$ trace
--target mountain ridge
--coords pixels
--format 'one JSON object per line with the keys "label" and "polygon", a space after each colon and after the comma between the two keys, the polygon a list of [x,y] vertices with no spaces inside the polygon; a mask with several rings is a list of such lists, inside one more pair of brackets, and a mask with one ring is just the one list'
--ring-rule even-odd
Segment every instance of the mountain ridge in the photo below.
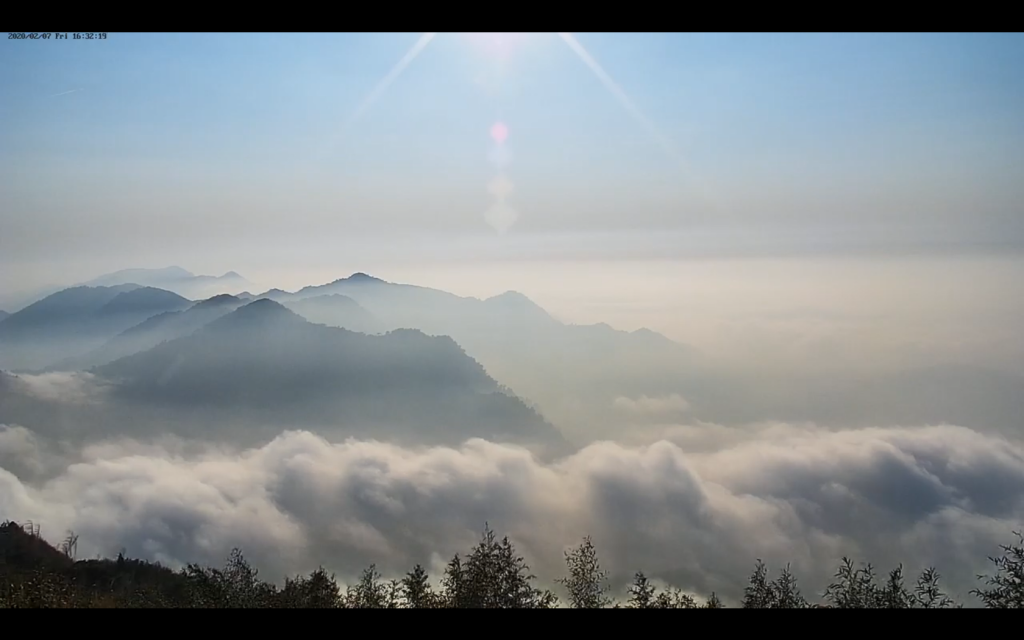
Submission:
{"label": "mountain ridge", "polygon": [[93,373],[112,383],[117,394],[129,402],[166,408],[228,410],[241,413],[263,423],[340,425],[344,434],[396,438],[423,443],[453,443],[477,436],[546,444],[565,444],[557,430],[529,406],[493,378],[449,336],[430,336],[416,329],[404,329],[377,336],[311,323],[280,303],[265,299],[242,305],[192,333],[93,369]]}

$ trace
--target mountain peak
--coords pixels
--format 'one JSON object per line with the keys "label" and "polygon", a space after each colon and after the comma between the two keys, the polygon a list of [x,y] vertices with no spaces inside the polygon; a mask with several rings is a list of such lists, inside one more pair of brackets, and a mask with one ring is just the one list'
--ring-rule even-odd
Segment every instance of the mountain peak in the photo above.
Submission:
{"label": "mountain peak", "polygon": [[226,304],[242,302],[240,298],[229,294],[220,294],[196,303],[192,308],[203,308],[219,306]]}
{"label": "mountain peak", "polygon": [[357,272],[348,277],[340,279],[339,281],[343,281],[357,283],[384,283],[385,281],[362,272]]}
{"label": "mountain peak", "polygon": [[264,298],[252,302],[240,308],[239,312],[247,310],[247,313],[273,313],[294,314],[281,304],[268,298]]}
{"label": "mountain peak", "polygon": [[[157,309],[164,310],[168,307],[182,307],[190,303],[187,299],[173,292],[153,287],[140,287],[127,290],[123,290],[101,308],[101,313],[139,312],[148,309]],[[110,289],[118,289],[121,287],[113,287]]]}
{"label": "mountain peak", "polygon": [[219,277],[222,279],[244,279],[241,275],[234,271],[230,271]]}
{"label": "mountain peak", "polygon": [[528,302],[532,304],[532,301],[525,295],[517,291],[510,290],[490,298],[487,300],[502,301]]}
{"label": "mountain peak", "polygon": [[227,327],[249,326],[282,323],[306,323],[306,320],[277,302],[269,299],[263,298],[242,306],[214,322],[216,326]]}
{"label": "mountain peak", "polygon": [[545,320],[552,320],[551,315],[539,305],[522,293],[515,291],[507,291],[503,293],[484,300],[484,303],[488,305],[497,305],[510,312],[528,313],[537,318],[542,318]]}

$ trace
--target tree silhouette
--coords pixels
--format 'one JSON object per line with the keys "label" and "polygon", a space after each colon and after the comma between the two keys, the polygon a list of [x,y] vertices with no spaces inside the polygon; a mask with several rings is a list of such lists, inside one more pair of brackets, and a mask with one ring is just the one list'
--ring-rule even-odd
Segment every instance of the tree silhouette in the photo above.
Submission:
{"label": "tree silhouette", "polygon": [[955,606],[954,602],[947,596],[942,591],[939,586],[940,577],[935,568],[931,567],[922,572],[915,587],[914,598],[915,603],[922,608],[950,608]]}
{"label": "tree silhouette", "polygon": [[407,608],[430,608],[434,606],[435,596],[430,586],[428,576],[424,568],[418,563],[402,580],[402,592],[405,604]]}
{"label": "tree silhouette", "polygon": [[835,575],[835,581],[828,586],[825,593],[825,598],[836,608],[877,608],[881,606],[880,589],[876,586],[874,568],[869,562],[860,569],[855,569],[853,561],[843,556],[840,566]]}
{"label": "tree silhouette", "polygon": [[897,568],[890,571],[888,580],[886,584],[882,589],[880,593],[879,604],[880,608],[898,609],[911,608],[914,603],[914,598],[904,585],[903,568],[901,563]]}
{"label": "tree silhouette", "polygon": [[684,593],[679,588],[672,588],[658,593],[653,602],[653,608],[668,609],[694,609],[699,608],[694,597]]}
{"label": "tree silhouette", "polygon": [[442,601],[445,606],[451,608],[466,608],[469,601],[466,576],[460,557],[457,553],[447,565],[442,580]]}
{"label": "tree silhouette", "polygon": [[768,580],[768,571],[766,566],[762,560],[758,559],[754,571],[750,577],[747,587],[744,590],[744,596],[741,607],[746,608],[767,608],[771,607],[773,598],[771,585]]}
{"label": "tree silhouette", "polygon": [[347,608],[386,608],[389,600],[389,593],[388,586],[383,583],[381,574],[377,572],[375,564],[371,564],[368,568],[364,570],[358,583],[348,588],[345,599]]}
{"label": "tree silhouette", "polygon": [[653,608],[655,600],[655,589],[643,572],[637,572],[634,577],[634,581],[629,588],[630,597],[627,605],[632,608]]}
{"label": "tree silhouette", "polygon": [[988,608],[1024,608],[1024,535],[1020,532],[1013,532],[1018,539],[1018,544],[1000,545],[1004,553],[1000,556],[988,558],[996,566],[996,573],[992,576],[979,575],[978,579],[983,580],[988,588],[973,589],[971,593],[979,598]]}
{"label": "tree silhouette", "polygon": [[709,609],[714,609],[725,608],[721,601],[715,592],[712,592],[708,600],[704,606],[704,608]]}
{"label": "tree silhouette", "polygon": [[529,567],[521,556],[517,554],[510,540],[505,536],[499,543],[493,530],[486,524],[481,540],[468,556],[462,570],[462,589],[461,599],[463,608],[533,608],[553,606],[557,599],[550,592],[537,590],[530,583],[536,577],[529,573]]}
{"label": "tree silhouette", "polygon": [[789,564],[787,564],[777,579],[771,583],[769,596],[770,600],[769,606],[773,608],[805,608],[808,606],[806,601],[799,590],[795,576],[791,573]]}
{"label": "tree silhouette", "polygon": [[569,595],[569,606],[573,608],[599,608],[604,607],[611,603],[611,599],[605,595],[610,589],[607,583],[608,573],[601,569],[595,548],[590,537],[588,535],[579,546],[570,551],[565,552],[565,559],[569,573],[568,577],[556,580],[565,587]]}
{"label": "tree silhouette", "polygon": [[307,577],[302,576],[286,579],[284,587],[277,597],[278,607],[289,608],[341,608],[344,604],[340,591],[334,576],[328,574],[321,566]]}
{"label": "tree silhouette", "polygon": [[[445,569],[439,593],[432,591],[426,570],[418,564],[401,579],[384,580],[374,564],[361,573],[360,580],[342,593],[333,575],[321,567],[306,576],[288,577],[281,588],[262,580],[239,549],[233,549],[221,569],[191,564],[178,571],[118,554],[117,559],[75,560],[67,540],[55,546],[38,537],[38,526],[7,522],[0,524],[0,608],[43,607],[103,607],[280,608],[537,608],[557,606],[557,597],[532,585],[535,578],[507,536],[500,540],[486,524],[482,537],[467,556],[455,555]],[[961,607],[942,591],[939,572],[931,567],[922,572],[911,591],[904,584],[903,565],[889,572],[887,582],[878,586],[871,563],[857,569],[852,560],[844,557],[824,595],[827,605],[806,603],[788,564],[774,581],[769,581],[767,567],[759,559],[742,598],[744,608],[940,608]],[[564,554],[569,574],[558,581],[568,590],[570,608],[628,607],[633,608],[724,608],[719,596],[713,592],[703,606],[677,586],[658,591],[642,571],[635,574],[626,603],[615,603],[608,597],[607,574],[601,568],[590,537]],[[991,559],[998,571],[992,577],[978,576],[985,586],[971,591],[989,608],[1024,608],[1024,538],[1018,531],[1019,544],[1002,546],[1003,555]]]}

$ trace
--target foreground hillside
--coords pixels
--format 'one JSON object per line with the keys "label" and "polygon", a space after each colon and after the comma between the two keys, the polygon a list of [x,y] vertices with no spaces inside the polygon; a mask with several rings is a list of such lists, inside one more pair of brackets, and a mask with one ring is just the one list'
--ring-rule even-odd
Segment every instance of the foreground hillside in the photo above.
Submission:
{"label": "foreground hillside", "polygon": [[[704,602],[677,589],[659,590],[641,573],[636,573],[625,602],[614,600],[590,538],[566,554],[566,575],[557,580],[561,595],[536,587],[530,569],[508,538],[500,539],[487,527],[479,543],[463,556],[455,555],[449,562],[437,587],[420,564],[400,579],[384,580],[372,564],[357,583],[341,590],[334,576],[321,568],[307,575],[287,579],[283,586],[265,582],[237,549],[233,551],[222,569],[190,565],[178,571],[120,554],[117,559],[75,560],[77,538],[72,534],[56,548],[40,537],[38,527],[5,522],[0,527],[0,608],[140,608],[550,608],[564,606],[576,608],[626,607],[631,608],[723,608],[723,604],[713,592]],[[900,567],[879,581],[869,564],[858,569],[845,558],[819,604],[814,604],[800,590],[797,580],[786,568],[772,581],[765,566],[759,561],[751,575],[740,606],[747,608],[948,608],[960,606],[942,592],[938,572],[926,569],[914,584],[906,584]],[[982,582],[974,594],[989,608],[1024,608],[1024,537],[1017,533],[1020,544],[1003,546],[1003,555],[993,558],[995,575],[978,579]]]}

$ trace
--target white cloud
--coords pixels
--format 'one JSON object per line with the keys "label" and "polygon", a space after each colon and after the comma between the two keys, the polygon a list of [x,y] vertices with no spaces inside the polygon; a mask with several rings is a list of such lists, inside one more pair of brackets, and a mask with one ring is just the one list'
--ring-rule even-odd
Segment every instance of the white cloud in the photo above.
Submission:
{"label": "white cloud", "polygon": [[[823,588],[844,553],[886,569],[903,562],[911,572],[934,563],[964,600],[976,573],[988,571],[987,558],[1024,523],[1024,448],[1021,444],[950,426],[832,431],[811,426],[773,424],[742,429],[708,426],[709,441],[701,448],[692,429],[674,443],[666,439],[640,446],[598,442],[563,460],[545,465],[522,449],[473,439],[460,448],[406,448],[370,441],[328,442],[308,432],[288,432],[262,447],[240,452],[166,444],[115,442],[84,448],[78,460],[44,483],[17,477],[7,460],[0,475],[0,508],[5,517],[42,523],[44,535],[56,540],[69,528],[79,533],[82,554],[115,554],[123,545],[130,553],[171,563],[196,562],[218,563],[237,544],[269,578],[311,569],[322,563],[347,579],[372,562],[388,575],[407,571],[416,561],[435,568],[454,553],[469,549],[486,520],[500,533],[510,535],[545,583],[562,574],[562,551],[589,533],[621,586],[639,569],[692,592],[737,597],[758,556],[777,569],[789,561],[811,597]],[[11,450],[27,447],[24,432],[7,430],[0,439]]]}
{"label": "white cloud", "polygon": [[91,403],[98,401],[97,395],[103,391],[105,386],[100,379],[88,372],[54,372],[36,375],[20,375],[13,379],[24,393],[37,399],[62,403],[73,404]]}

